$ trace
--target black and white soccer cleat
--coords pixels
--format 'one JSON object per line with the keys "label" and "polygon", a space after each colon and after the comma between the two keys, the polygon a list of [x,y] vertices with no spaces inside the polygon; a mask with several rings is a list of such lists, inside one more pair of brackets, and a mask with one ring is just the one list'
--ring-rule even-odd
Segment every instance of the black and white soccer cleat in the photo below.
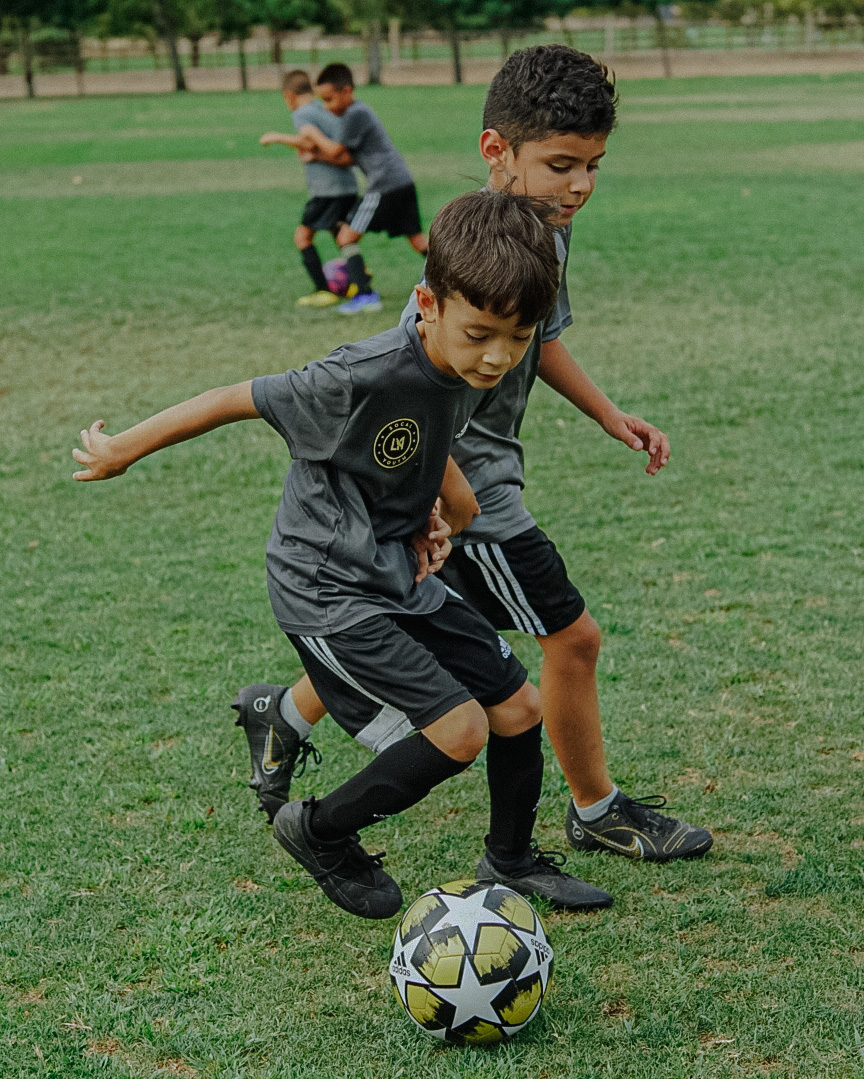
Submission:
{"label": "black and white soccer cleat", "polygon": [[321,754],[308,739],[301,740],[297,732],[284,721],[279,709],[279,703],[288,687],[270,684],[254,684],[241,689],[231,706],[240,713],[235,724],[244,728],[249,746],[253,775],[248,786],[258,794],[260,810],[266,813],[271,825],[277,812],[289,799],[291,781],[293,777],[303,775],[310,755],[316,764],[320,764]]}

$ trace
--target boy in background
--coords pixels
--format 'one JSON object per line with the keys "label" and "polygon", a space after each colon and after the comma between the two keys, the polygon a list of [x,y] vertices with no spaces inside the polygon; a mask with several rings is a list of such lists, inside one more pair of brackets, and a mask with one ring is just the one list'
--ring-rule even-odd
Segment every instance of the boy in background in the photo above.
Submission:
{"label": "boy in background", "polygon": [[[110,479],[149,453],[234,421],[263,417],[285,440],[292,458],[267,550],[268,587],[275,616],[302,658],[315,689],[336,720],[353,736],[375,728],[384,748],[366,767],[323,798],[282,804],[274,820],[275,837],[336,905],[363,918],[389,918],[402,906],[399,885],[361,845],[357,831],[415,805],[437,785],[467,769],[486,744],[491,822],[477,876],[499,881],[524,894],[540,894],[559,907],[609,906],[612,897],[560,871],[562,856],[540,851],[532,837],[543,772],[539,695],[511,650],[482,616],[430,574],[419,580],[411,538],[425,526],[445,477],[451,444],[477,406],[522,359],[539,324],[554,304],[559,282],[553,232],[530,200],[487,190],[463,195],[440,211],[433,224],[426,285],[416,288],[420,319],[336,351],[308,367],[208,391],[109,438],[99,420],[81,434],[78,480]],[[384,735],[407,719],[414,733],[385,742]]]}
{"label": "boy in background", "polygon": [[[298,299],[297,306],[326,307],[339,303],[339,297],[330,290],[314,240],[317,230],[329,231],[335,239],[341,227],[351,217],[357,202],[358,187],[352,167],[330,164],[316,160],[307,160],[302,151],[303,140],[297,135],[269,132],[261,137],[260,143],[265,146],[280,144],[297,149],[304,163],[304,173],[310,196],[304,207],[300,224],[295,231],[294,240],[304,267],[313,283],[315,291]],[[315,95],[308,74],[300,68],[283,75],[283,95],[297,130],[306,125],[313,125],[329,137],[337,140],[342,137],[342,120],[326,110]]]}
{"label": "boy in background", "polygon": [[366,189],[349,222],[341,228],[336,238],[347,263],[349,279],[357,290],[357,295],[339,307],[340,314],[351,315],[366,310],[380,310],[380,296],[373,291],[360,252],[359,243],[365,233],[386,231],[391,238],[404,235],[413,249],[424,256],[429,242],[422,232],[416,188],[406,163],[372,109],[354,98],[354,80],[350,68],[340,63],[333,63],[323,68],[316,81],[318,93],[327,110],[342,121],[342,137],[333,138],[315,125],[307,124],[298,129],[299,135],[306,140],[302,145],[314,161],[341,166],[356,164],[366,177]]}
{"label": "boy in background", "polygon": [[[538,328],[522,364],[504,377],[498,390],[475,412],[452,454],[474,491],[482,511],[460,534],[441,574],[447,583],[479,609],[496,628],[516,630],[535,636],[544,653],[540,684],[545,726],[571,792],[565,823],[569,843],[576,850],[601,850],[635,859],[662,861],[704,855],[713,844],[710,832],[658,812],[665,802],[661,795],[634,800],[612,781],[606,764],[596,679],[601,634],[554,545],[523,506],[524,456],[518,437],[529,394],[537,376],[633,451],[648,451],[647,474],[654,476],[668,462],[670,451],[666,435],[644,419],[622,412],[595,386],[559,339],[573,320],[565,281],[572,218],[593,193],[597,170],[615,121],[616,93],[605,68],[590,57],[560,44],[516,51],[496,75],[487,94],[479,149],[490,170],[489,188],[509,189],[549,203],[555,208],[560,279],[556,308]],[[252,751],[256,779],[270,802],[287,794],[293,765],[310,730],[325,712],[304,678],[287,693],[299,710],[294,730],[273,727],[287,749],[278,768],[263,776]],[[247,690],[241,690],[235,703],[250,740],[256,727]],[[409,303],[405,318],[417,318],[417,306]],[[448,521],[452,515],[446,503],[441,512]]]}

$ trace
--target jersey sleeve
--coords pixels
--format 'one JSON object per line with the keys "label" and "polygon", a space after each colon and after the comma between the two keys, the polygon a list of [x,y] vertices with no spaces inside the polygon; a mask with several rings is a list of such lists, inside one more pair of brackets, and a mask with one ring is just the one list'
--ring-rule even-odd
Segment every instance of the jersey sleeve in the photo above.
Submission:
{"label": "jersey sleeve", "polygon": [[290,369],[283,373],[253,379],[252,388],[253,401],[259,413],[284,439],[293,458],[325,462],[333,456],[343,436],[351,410],[352,388],[350,370],[340,357],[334,356],[310,364],[301,371]]}
{"label": "jersey sleeve", "polygon": [[541,341],[545,343],[557,339],[565,329],[571,325],[573,321],[569,300],[566,275],[569,256],[569,230],[566,239],[561,241],[564,245],[559,288],[555,306],[549,318],[543,323],[541,333]]}
{"label": "jersey sleeve", "polygon": [[351,108],[342,116],[342,132],[341,143],[350,151],[354,151],[361,146],[371,125],[370,117],[364,110],[357,108]]}

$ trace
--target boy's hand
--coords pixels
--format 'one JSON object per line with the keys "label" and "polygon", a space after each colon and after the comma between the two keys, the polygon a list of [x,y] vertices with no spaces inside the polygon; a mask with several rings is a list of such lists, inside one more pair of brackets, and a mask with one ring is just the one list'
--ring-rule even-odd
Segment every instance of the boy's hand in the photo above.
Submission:
{"label": "boy's hand", "polygon": [[620,440],[635,451],[647,450],[650,459],[645,471],[649,475],[656,475],[668,462],[671,454],[669,440],[665,433],[643,419],[617,410],[603,425],[604,430],[611,436]]}
{"label": "boy's hand", "polygon": [[440,504],[437,500],[430,514],[425,531],[414,533],[411,543],[418,560],[418,571],[414,579],[418,584],[429,575],[438,572],[453,548],[449,538],[451,528],[440,515]]}
{"label": "boy's hand", "polygon": [[88,466],[86,470],[73,473],[73,479],[83,481],[108,479],[125,473],[131,462],[118,456],[112,449],[113,438],[102,433],[105,423],[101,420],[97,420],[87,429],[82,430],[80,436],[84,449],[73,448],[72,457],[81,464]]}

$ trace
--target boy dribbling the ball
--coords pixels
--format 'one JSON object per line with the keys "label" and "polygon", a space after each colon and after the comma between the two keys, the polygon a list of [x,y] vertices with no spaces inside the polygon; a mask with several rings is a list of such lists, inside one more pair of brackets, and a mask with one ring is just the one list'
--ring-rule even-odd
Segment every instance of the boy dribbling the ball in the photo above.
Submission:
{"label": "boy dribbling the ball", "polygon": [[[452,441],[508,370],[517,366],[556,299],[558,277],[553,232],[530,200],[488,190],[465,195],[444,207],[433,224],[426,284],[416,289],[420,315],[383,334],[340,349],[305,368],[215,389],[167,410],[112,438],[98,421],[82,434],[83,447],[72,454],[86,469],[74,474],[79,481],[110,479],[149,453],[237,420],[264,418],[285,440],[293,458],[267,549],[268,581],[273,613],[301,656],[315,690],[342,727],[354,735],[377,727],[381,752],[362,771],[321,799],[284,803],[273,826],[279,842],[339,907],[365,918],[390,917],[402,905],[399,886],[361,846],[357,831],[413,806],[440,783],[466,769],[486,744],[491,823],[478,873],[527,894],[542,894],[559,907],[607,906],[610,896],[566,874],[531,839],[543,772],[539,695],[507,645],[478,613],[430,574],[420,580],[410,540],[425,525],[442,485]],[[406,719],[416,733],[387,742],[385,734],[402,730]]]}

